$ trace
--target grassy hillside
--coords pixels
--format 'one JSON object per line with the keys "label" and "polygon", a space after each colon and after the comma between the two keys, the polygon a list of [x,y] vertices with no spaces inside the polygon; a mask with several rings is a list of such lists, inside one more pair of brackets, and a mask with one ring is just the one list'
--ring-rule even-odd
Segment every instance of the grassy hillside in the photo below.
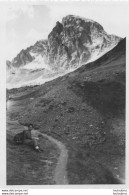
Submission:
{"label": "grassy hillside", "polygon": [[70,184],[108,184],[121,183],[125,176],[125,98],[125,65],[126,61],[125,56],[125,38],[112,50],[96,61],[85,65],[73,72],[40,86],[28,87],[17,89],[13,89],[8,92],[11,98],[21,104],[25,107],[22,112],[14,114],[13,118],[17,117],[20,123],[24,125],[32,122],[36,128],[62,141],[66,145],[69,152],[69,156],[67,168],[69,180]]}

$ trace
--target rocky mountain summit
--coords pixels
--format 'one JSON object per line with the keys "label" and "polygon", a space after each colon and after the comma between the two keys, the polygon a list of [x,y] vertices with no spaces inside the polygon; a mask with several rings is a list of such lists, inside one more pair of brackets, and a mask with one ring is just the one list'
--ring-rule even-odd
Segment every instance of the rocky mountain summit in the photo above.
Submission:
{"label": "rocky mountain summit", "polygon": [[48,64],[53,67],[52,68],[56,69],[63,68],[75,68],[80,66],[85,63],[93,60],[98,58],[105,53],[110,50],[115,46],[117,45],[121,38],[114,35],[109,35],[106,33],[101,25],[94,21],[79,17],[71,15],[68,15],[62,19],[62,23],[58,22],[56,24],[52,31],[48,36]]}
{"label": "rocky mountain summit", "polygon": [[27,49],[23,50],[13,59],[11,63],[13,67],[17,67],[24,66],[33,61],[36,57],[40,55],[40,56],[48,66],[54,70],[64,69],[64,70],[78,67],[87,62],[92,61],[98,58],[118,44],[121,38],[114,35],[108,35],[100,24],[92,20],[87,19],[72,15],[68,15],[62,19],[61,23],[58,21],[48,36],[48,40],[44,40],[38,41],[32,46],[28,47]]}

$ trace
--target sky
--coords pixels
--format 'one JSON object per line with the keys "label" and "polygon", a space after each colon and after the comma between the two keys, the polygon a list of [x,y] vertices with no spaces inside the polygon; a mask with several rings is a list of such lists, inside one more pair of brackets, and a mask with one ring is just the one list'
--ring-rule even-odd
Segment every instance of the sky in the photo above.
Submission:
{"label": "sky", "polygon": [[55,25],[57,21],[61,21],[64,16],[71,14],[76,15],[90,19],[94,20],[102,25],[106,32],[110,34],[114,34],[118,36],[125,37],[127,34],[127,24],[129,23],[128,19],[126,2],[123,4],[117,2],[116,4],[112,2],[103,3],[101,2],[96,3],[94,2],[85,2],[45,2],[40,5],[24,4],[12,4],[7,6],[6,19],[6,43],[7,49],[6,47],[7,60],[11,60],[23,49],[25,49],[31,45],[32,45],[37,41],[43,39],[47,39],[48,34],[50,33],[52,29]]}

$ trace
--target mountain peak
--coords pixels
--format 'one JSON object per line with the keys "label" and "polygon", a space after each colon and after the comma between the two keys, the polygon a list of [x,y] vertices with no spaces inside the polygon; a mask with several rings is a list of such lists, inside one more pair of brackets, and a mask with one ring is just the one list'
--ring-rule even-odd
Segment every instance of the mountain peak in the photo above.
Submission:
{"label": "mountain peak", "polygon": [[37,41],[34,45],[29,47],[25,50],[22,50],[14,59],[11,63],[14,67],[24,66],[28,63],[33,62],[37,56],[41,56],[44,60],[44,61],[49,67],[55,71],[62,70],[70,69],[74,69],[80,66],[85,63],[92,61],[98,58],[111,49],[117,45],[121,38],[114,35],[110,35],[106,33],[101,25],[95,21],[81,17],[73,15],[66,15],[62,20],[62,22],[57,21],[55,26],[52,30],[48,36],[48,40],[43,40]]}
{"label": "mountain peak", "polygon": [[74,25],[78,25],[82,26],[87,24],[88,22],[90,25],[94,25],[93,24],[97,26],[97,28],[100,28],[98,29],[103,30],[103,28],[100,24],[93,20],[78,16],[72,15],[69,15],[65,16],[62,20],[62,24],[65,25],[73,24]]}
{"label": "mountain peak", "polygon": [[48,57],[48,63],[52,68],[56,70],[59,69],[76,68],[87,62],[91,61],[92,59],[96,59],[98,58],[105,53],[110,50],[115,46],[116,46],[121,39],[121,38],[113,35],[109,35],[106,33],[101,25],[95,21],[77,16],[71,15],[67,15],[62,19],[62,23],[58,22],[57,21],[56,25],[51,32],[48,37],[48,48],[49,52]]}

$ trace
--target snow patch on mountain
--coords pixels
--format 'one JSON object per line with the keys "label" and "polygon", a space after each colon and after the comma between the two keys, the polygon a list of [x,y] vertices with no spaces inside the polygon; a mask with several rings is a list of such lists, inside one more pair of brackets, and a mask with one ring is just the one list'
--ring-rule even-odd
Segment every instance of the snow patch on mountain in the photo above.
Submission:
{"label": "snow patch on mountain", "polygon": [[[36,58],[31,62],[26,65],[27,66],[22,67],[22,69],[36,70],[37,69],[44,69],[51,70],[49,66],[46,64],[45,65],[44,58],[40,55],[42,54],[36,55],[38,54],[34,54],[33,56]],[[30,54],[32,55],[32,53]]]}

